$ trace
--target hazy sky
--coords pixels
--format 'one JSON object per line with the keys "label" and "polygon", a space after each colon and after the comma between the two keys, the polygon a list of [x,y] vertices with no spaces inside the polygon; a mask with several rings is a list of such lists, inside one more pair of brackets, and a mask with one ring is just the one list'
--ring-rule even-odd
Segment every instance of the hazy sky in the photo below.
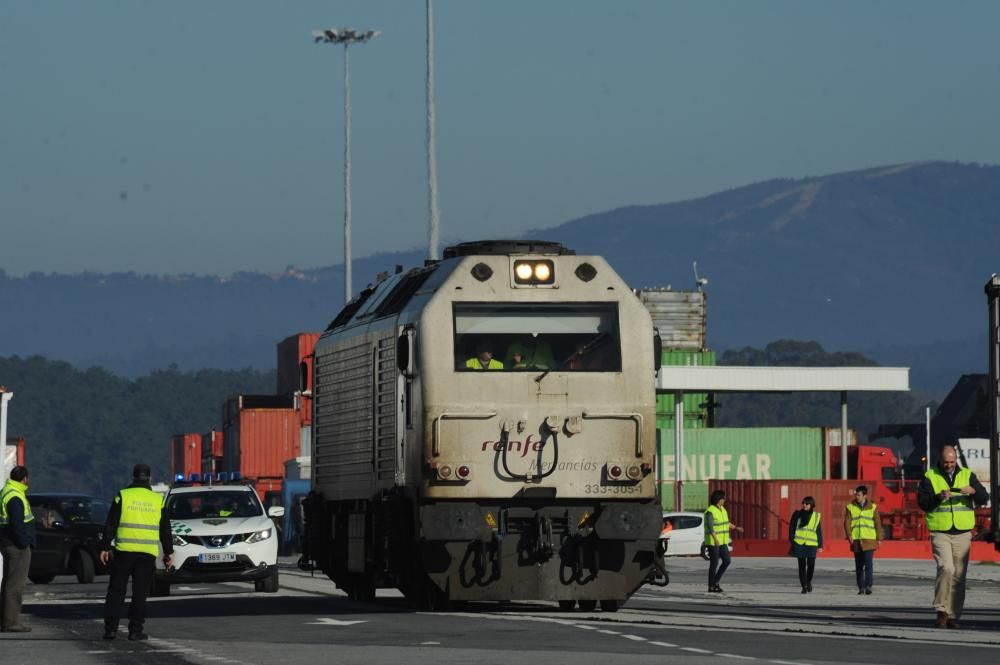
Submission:
{"label": "hazy sky", "polygon": [[[254,2],[249,0],[70,2],[0,0],[0,267],[12,276],[33,272],[123,271],[213,274],[342,263],[343,175],[343,64],[341,47],[312,44],[311,29],[333,26],[380,29],[380,38],[352,49],[354,255],[426,246],[424,0]],[[1000,2],[711,2],[539,0],[434,0],[441,238],[502,237],[625,205],[675,202],[774,177],[800,177],[906,161],[936,159],[1000,163],[1000,46]]]}

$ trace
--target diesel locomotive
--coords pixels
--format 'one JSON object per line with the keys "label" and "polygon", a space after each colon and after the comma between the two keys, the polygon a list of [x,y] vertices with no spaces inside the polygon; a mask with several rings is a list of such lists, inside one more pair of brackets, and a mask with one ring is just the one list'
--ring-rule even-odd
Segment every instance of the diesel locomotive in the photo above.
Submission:
{"label": "diesel locomotive", "polygon": [[305,564],[320,569],[354,599],[373,599],[377,588],[397,588],[424,607],[445,608],[466,600],[551,600],[569,608],[614,610],[654,573],[661,521],[655,481],[655,375],[661,350],[649,314],[633,291],[600,256],[581,256],[558,243],[535,241],[479,241],[447,248],[441,260],[381,278],[351,301],[334,318],[315,346],[312,442],[313,492],[305,503]]}

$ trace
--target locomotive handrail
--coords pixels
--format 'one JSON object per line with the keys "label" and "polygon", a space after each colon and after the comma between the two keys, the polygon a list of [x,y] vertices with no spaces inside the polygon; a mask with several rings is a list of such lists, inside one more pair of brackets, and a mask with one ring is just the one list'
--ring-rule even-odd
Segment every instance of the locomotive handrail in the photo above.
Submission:
{"label": "locomotive handrail", "polygon": [[584,419],[629,419],[636,422],[636,440],[635,455],[640,458],[643,453],[642,431],[643,431],[644,420],[642,414],[638,413],[610,413],[586,412],[582,414]]}
{"label": "locomotive handrail", "polygon": [[434,439],[432,445],[432,455],[436,457],[440,455],[440,423],[445,419],[487,419],[495,417],[499,414],[496,410],[489,412],[442,412],[435,421],[434,430]]}

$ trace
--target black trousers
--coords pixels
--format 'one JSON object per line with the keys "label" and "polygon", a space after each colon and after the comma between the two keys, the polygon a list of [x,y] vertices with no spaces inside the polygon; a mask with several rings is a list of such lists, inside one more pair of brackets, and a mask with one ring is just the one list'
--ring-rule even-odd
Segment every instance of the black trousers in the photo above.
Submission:
{"label": "black trousers", "polygon": [[816,557],[797,557],[798,565],[799,577],[802,588],[805,588],[810,585],[813,578],[815,566]]}
{"label": "black trousers", "polygon": [[[708,547],[710,559],[708,586],[711,587],[718,585],[731,562],[730,552],[728,545]],[[721,567],[719,564],[721,559]]]}
{"label": "black trousers", "polygon": [[129,633],[142,632],[145,620],[146,601],[150,592],[155,566],[155,556],[146,553],[113,551],[110,575],[104,610],[105,631],[117,631],[130,576],[132,581],[132,597],[129,612]]}

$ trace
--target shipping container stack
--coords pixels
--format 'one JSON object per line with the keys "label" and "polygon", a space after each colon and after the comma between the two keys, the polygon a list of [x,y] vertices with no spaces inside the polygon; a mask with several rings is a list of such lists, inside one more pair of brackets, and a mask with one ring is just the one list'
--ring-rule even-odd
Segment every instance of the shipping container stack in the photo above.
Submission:
{"label": "shipping container stack", "polygon": [[214,474],[220,472],[223,467],[222,461],[224,450],[224,441],[223,432],[218,430],[211,430],[201,435],[202,448],[201,465],[201,473],[203,477],[207,474]]}
{"label": "shipping container stack", "polygon": [[301,448],[300,429],[300,412],[295,395],[239,395],[228,398],[224,407],[222,472],[239,474],[242,479],[252,481],[261,500],[268,491],[280,491],[283,477],[285,461],[300,455]]}
{"label": "shipping container stack", "polygon": [[201,472],[202,442],[201,433],[185,433],[176,435],[171,438],[170,450],[171,462],[171,477],[175,478],[180,475],[186,478]]}

